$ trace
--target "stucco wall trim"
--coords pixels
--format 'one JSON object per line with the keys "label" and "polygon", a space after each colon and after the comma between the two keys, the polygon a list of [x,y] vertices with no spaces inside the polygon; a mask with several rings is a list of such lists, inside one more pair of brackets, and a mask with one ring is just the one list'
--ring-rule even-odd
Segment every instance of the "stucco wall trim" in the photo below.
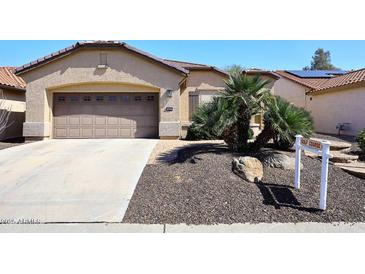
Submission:
{"label": "stucco wall trim", "polygon": [[159,125],[159,133],[160,137],[179,137],[180,135],[180,133],[181,125],[179,121],[175,121],[177,122],[160,122]]}
{"label": "stucco wall trim", "polygon": [[23,136],[26,137],[49,137],[50,135],[50,123],[48,122],[25,122],[23,125]]}

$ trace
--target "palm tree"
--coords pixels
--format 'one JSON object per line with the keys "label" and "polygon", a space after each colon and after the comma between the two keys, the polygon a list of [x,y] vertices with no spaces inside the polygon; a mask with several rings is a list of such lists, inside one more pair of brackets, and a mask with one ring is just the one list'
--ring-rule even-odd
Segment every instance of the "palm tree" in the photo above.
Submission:
{"label": "palm tree", "polygon": [[246,149],[248,144],[250,124],[251,117],[259,113],[265,109],[272,97],[269,90],[265,86],[269,84],[270,80],[262,80],[259,75],[254,76],[250,76],[241,72],[230,75],[229,81],[226,81],[226,88],[219,96],[226,102],[227,108],[224,115],[225,122],[220,126],[224,126],[222,137],[232,151],[242,151]]}
{"label": "palm tree", "polygon": [[280,97],[276,96],[268,106],[268,108],[264,115],[264,129],[257,137],[252,147],[255,151],[268,143],[272,138],[277,147],[284,149],[291,147],[294,143],[296,134],[300,134],[308,138],[312,133],[314,129],[313,126],[313,120],[309,112],[306,111],[302,108],[297,107]]}

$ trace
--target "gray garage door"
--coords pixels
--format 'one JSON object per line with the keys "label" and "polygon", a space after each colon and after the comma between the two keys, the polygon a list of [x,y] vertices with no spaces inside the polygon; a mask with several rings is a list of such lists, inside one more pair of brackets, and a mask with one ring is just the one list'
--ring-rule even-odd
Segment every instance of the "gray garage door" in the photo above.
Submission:
{"label": "gray garage door", "polygon": [[54,102],[53,115],[54,119],[53,126],[54,138],[156,138],[158,135],[158,94],[148,93],[114,93],[108,94],[90,93],[84,94],[56,93],[54,96]]}

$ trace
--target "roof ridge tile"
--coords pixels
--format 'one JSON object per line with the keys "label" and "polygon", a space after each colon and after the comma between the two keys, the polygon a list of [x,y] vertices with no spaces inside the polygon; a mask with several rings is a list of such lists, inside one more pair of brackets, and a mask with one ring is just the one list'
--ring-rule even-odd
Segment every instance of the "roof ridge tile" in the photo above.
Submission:
{"label": "roof ridge tile", "polygon": [[91,41],[83,42],[85,41],[77,42],[70,46],[35,60],[16,68],[15,73],[18,74],[23,72],[34,68],[44,64],[53,60],[58,57],[60,57],[79,48],[90,46],[105,46],[107,45],[117,47],[122,47],[128,50],[132,51],[136,53],[144,56],[155,61],[180,72],[180,73],[187,74],[189,71],[181,67],[170,64],[162,59],[155,56],[149,53],[143,51],[131,46],[124,42],[114,41],[102,41]]}

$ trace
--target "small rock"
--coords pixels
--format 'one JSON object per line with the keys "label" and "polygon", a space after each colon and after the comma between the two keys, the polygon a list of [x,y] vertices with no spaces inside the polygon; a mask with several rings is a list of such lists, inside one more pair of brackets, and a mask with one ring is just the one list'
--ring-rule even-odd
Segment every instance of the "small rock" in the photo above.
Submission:
{"label": "small rock", "polygon": [[[288,155],[275,151],[271,151],[266,153],[265,153],[262,160],[263,165],[266,166],[274,168],[278,168],[286,170],[295,170],[295,158],[289,157]],[[303,166],[301,163],[301,168],[302,170]]]}
{"label": "small rock", "polygon": [[257,182],[261,180],[263,176],[263,167],[262,163],[256,158],[247,156],[245,157],[234,158],[232,162],[232,170],[240,175],[243,179],[248,181],[251,182]]}

